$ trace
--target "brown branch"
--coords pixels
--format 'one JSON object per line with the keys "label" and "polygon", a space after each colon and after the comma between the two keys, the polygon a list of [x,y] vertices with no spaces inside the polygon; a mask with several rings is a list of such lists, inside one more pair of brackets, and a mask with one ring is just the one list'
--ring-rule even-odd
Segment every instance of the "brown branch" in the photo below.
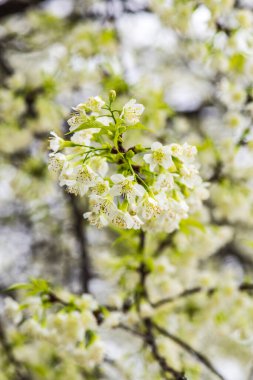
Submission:
{"label": "brown branch", "polygon": [[143,339],[150,348],[153,356],[159,365],[162,373],[165,379],[168,379],[167,375],[168,373],[173,376],[173,379],[178,380],[187,380],[183,373],[180,372],[176,370],[167,364],[166,360],[159,352],[155,338],[152,329],[153,326],[151,320],[148,318],[144,320],[144,325],[146,329],[145,333],[142,333],[135,329],[129,327],[123,324],[119,324],[116,328],[119,328],[128,332],[133,335]]}
{"label": "brown branch", "polygon": [[153,327],[155,327],[152,322],[151,319],[148,318],[144,320],[144,324],[146,328],[145,340],[146,342],[149,346],[151,350],[153,356],[156,360],[161,368],[161,372],[165,375],[165,378],[167,378],[166,374],[168,374],[172,375],[175,380],[187,380],[183,372],[180,372],[174,369],[173,367],[169,366],[166,360],[159,352],[153,331]]}
{"label": "brown branch", "polygon": [[7,1],[1,4],[0,7],[0,19],[4,18],[8,16],[23,13],[30,8],[37,6],[45,0],[7,0]]}
{"label": "brown branch", "polygon": [[104,0],[107,4],[106,11],[102,10],[100,11],[92,9],[84,9],[80,11],[74,11],[66,18],[72,23],[84,20],[97,20],[114,22],[117,19],[124,14],[131,14],[148,13],[152,13],[152,10],[148,6],[138,7],[135,8],[125,4],[124,3],[122,9],[116,9],[114,8],[111,0]]}
{"label": "brown branch", "polygon": [[188,353],[192,356],[193,356],[221,380],[225,380],[225,379],[216,369],[207,357],[192,347],[187,343],[180,338],[172,334],[166,330],[155,323],[153,323],[153,326],[159,333],[168,338],[174,342],[182,348]]}
{"label": "brown branch", "polygon": [[210,182],[219,182],[223,177],[222,173],[223,167],[223,162],[221,160],[217,160],[216,165],[215,163],[214,171],[212,175],[208,180]]}
{"label": "brown branch", "polygon": [[5,57],[2,45],[0,43],[0,48],[2,51],[0,55],[0,66],[4,75],[4,77],[6,77],[14,74],[14,71],[10,64]]}
{"label": "brown branch", "polygon": [[133,335],[137,336],[144,339],[145,337],[146,336],[137,330],[131,328],[121,323],[121,324],[118,325],[114,328],[119,328],[128,332],[132,334]]}
{"label": "brown branch", "polygon": [[90,259],[87,246],[87,239],[83,214],[79,207],[77,198],[72,194],[66,193],[71,209],[73,218],[74,228],[74,232],[77,240],[80,247],[81,262],[80,263],[80,276],[81,290],[84,292],[89,292],[89,283],[92,276],[91,260]]}
{"label": "brown branch", "polygon": [[193,288],[187,289],[175,296],[169,297],[164,298],[156,302],[152,303],[151,304],[152,307],[156,308],[168,303],[170,303],[179,299],[187,297],[193,294],[199,293],[199,292],[203,290],[201,287],[197,287]]}
{"label": "brown branch", "polygon": [[[165,379],[169,380],[168,375],[172,375],[174,380],[187,380],[184,373],[180,372],[176,370],[168,364],[166,360],[159,352],[154,334],[153,333],[151,320],[149,318],[145,318],[143,321],[145,332],[146,333],[140,335],[145,339],[144,340],[151,350],[152,354],[154,358],[157,362],[160,368],[160,370],[164,378]],[[149,300],[148,294],[146,286],[146,278],[149,273],[149,268],[147,268],[144,257],[145,249],[145,232],[141,230],[140,233],[139,248],[139,252],[142,256],[139,268],[138,267],[139,279],[139,285],[136,292],[136,300],[137,311],[140,312],[140,308],[142,299],[146,299]],[[127,327],[128,331],[133,332],[132,330]],[[134,331],[135,335],[137,333]],[[138,335],[140,336],[139,332]]]}
{"label": "brown branch", "polygon": [[[50,291],[44,295],[48,296],[47,297],[47,300],[51,303],[57,303],[63,306],[64,307],[74,307],[77,311],[81,312],[81,308],[79,307],[72,301],[69,302],[64,300],[52,291]],[[101,307],[96,308],[98,309],[93,310],[93,314],[96,320],[98,325],[100,325],[104,320],[104,315],[101,309]]]}
{"label": "brown branch", "polygon": [[[164,305],[190,296],[194,294],[197,294],[201,292],[205,292],[207,295],[211,295],[216,292],[219,291],[219,287],[214,287],[204,288],[200,286],[195,287],[191,288],[185,290],[177,295],[171,297],[167,297],[160,300],[151,304],[152,307],[156,308]],[[253,292],[253,284],[251,283],[243,283],[238,286],[237,290],[243,292]]]}
{"label": "brown branch", "polygon": [[135,300],[138,312],[139,310],[140,312],[140,306],[142,298],[143,299],[149,299],[148,293],[145,284],[147,274],[148,276],[149,270],[146,265],[144,258],[145,244],[145,232],[141,230],[140,229],[139,241],[139,245],[138,250],[141,256],[141,261],[139,266],[137,270],[139,274],[139,284],[136,289],[135,296]]}
{"label": "brown branch", "polygon": [[[83,212],[80,208],[79,203],[77,197],[73,194],[64,191],[65,196],[71,209],[74,231],[75,236],[80,248],[80,277],[81,291],[88,293],[90,292],[89,283],[93,276],[91,262],[89,255],[88,249],[88,245],[86,233],[86,228],[85,222],[83,216]],[[67,122],[63,122],[62,129],[64,133],[68,132],[68,126]]]}
{"label": "brown branch", "polygon": [[159,256],[161,252],[161,251],[170,246],[173,246],[173,238],[177,232],[178,231],[175,231],[167,235],[165,239],[160,242],[156,250],[156,252],[155,256]]}
{"label": "brown branch", "polygon": [[215,254],[210,257],[212,259],[221,259],[223,260],[232,257],[236,259],[242,267],[243,267],[244,271],[248,271],[252,269],[253,267],[253,260],[246,254],[240,251],[239,246],[238,248],[233,240],[232,240],[218,250]]}

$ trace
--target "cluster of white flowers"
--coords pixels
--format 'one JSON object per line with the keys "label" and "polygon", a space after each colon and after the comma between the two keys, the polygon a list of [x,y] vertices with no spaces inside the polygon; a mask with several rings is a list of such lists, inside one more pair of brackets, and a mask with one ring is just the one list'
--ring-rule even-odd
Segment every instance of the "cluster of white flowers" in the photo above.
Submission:
{"label": "cluster of white flowers", "polygon": [[111,102],[108,106],[100,97],[97,96],[74,108],[75,114],[68,121],[70,126],[71,140],[66,141],[52,132],[50,143],[51,150],[49,168],[59,173],[60,186],[66,186],[69,192],[80,196],[89,195],[90,211],[84,214],[91,224],[100,228],[109,224],[124,229],[139,229],[171,232],[178,228],[180,221],[188,216],[191,211],[196,209],[196,205],[200,206],[203,200],[208,197],[208,191],[199,174],[195,159],[197,148],[188,144],[179,145],[175,143],[163,146],[160,142],[155,142],[149,147],[135,146],[127,150],[123,146],[123,134],[129,126],[133,126],[139,123],[139,119],[144,109],[143,105],[136,104],[136,100],[132,99],[124,105],[122,111],[111,109]]}
{"label": "cluster of white flowers", "polygon": [[26,340],[33,339],[37,341],[42,341],[57,348],[63,359],[66,356],[71,357],[74,362],[79,365],[86,368],[92,368],[103,360],[104,356],[104,346],[97,334],[98,324],[93,312],[97,309],[97,304],[91,295],[85,294],[79,297],[71,295],[65,292],[64,296],[69,298],[70,302],[62,301],[66,303],[54,305],[53,303],[50,308],[38,296],[27,298],[25,305],[20,304],[11,298],[6,298],[3,312],[6,319],[14,331],[17,330]]}

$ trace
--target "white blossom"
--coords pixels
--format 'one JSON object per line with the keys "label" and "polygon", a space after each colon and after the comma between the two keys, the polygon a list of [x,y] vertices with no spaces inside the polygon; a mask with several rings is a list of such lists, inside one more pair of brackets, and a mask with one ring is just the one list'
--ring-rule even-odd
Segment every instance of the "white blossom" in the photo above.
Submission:
{"label": "white blossom", "polygon": [[109,169],[109,166],[105,158],[101,157],[92,157],[89,161],[89,165],[93,171],[103,178],[105,177]]}
{"label": "white blossom", "polygon": [[141,116],[144,110],[144,106],[141,104],[136,104],[136,100],[134,99],[132,99],[126,103],[123,108],[123,110],[120,116],[124,120],[127,125],[133,125],[138,123]]}
{"label": "white blossom", "polygon": [[100,196],[105,196],[109,193],[110,189],[109,182],[105,180],[101,179],[103,178],[98,178],[95,184],[91,189],[91,194],[94,194]]}
{"label": "white blossom", "polygon": [[114,184],[111,189],[110,192],[113,196],[124,195],[130,203],[134,202],[136,197],[143,197],[145,193],[145,189],[142,186],[135,182],[135,180],[134,176],[130,176],[126,177],[121,174],[115,174],[111,176],[111,180],[112,180]]}
{"label": "white blossom", "polygon": [[85,104],[89,110],[90,109],[93,112],[98,113],[102,110],[101,109],[105,104],[105,102],[98,96],[94,96],[96,97],[90,97],[86,103]]}
{"label": "white blossom", "polygon": [[135,223],[133,219],[129,213],[128,212],[124,212],[120,210],[118,210],[118,212],[112,217],[111,222],[113,225],[119,228],[124,229],[132,229]]}
{"label": "white blossom", "polygon": [[22,320],[23,316],[20,306],[17,302],[10,297],[6,297],[4,300],[4,314],[6,318],[11,320],[14,324],[18,324]]}
{"label": "white blossom", "polygon": [[63,169],[63,167],[66,162],[66,157],[64,154],[60,153],[55,153],[57,154],[51,153],[49,155],[49,163],[48,167],[50,171],[58,173],[59,172]]}
{"label": "white blossom", "polygon": [[175,157],[179,159],[184,162],[193,162],[197,153],[197,151],[196,147],[188,144],[189,143],[184,143],[183,145],[175,144],[170,144],[171,154]]}
{"label": "white blossom", "polygon": [[54,132],[51,131],[50,134],[52,136],[49,141],[50,145],[50,149],[55,153],[63,148],[65,144],[65,141],[61,138]]}
{"label": "white blossom", "polygon": [[219,93],[221,101],[230,109],[235,110],[240,110],[244,104],[246,100],[246,92],[242,86],[236,83],[229,82],[228,80],[224,79],[220,84],[220,91]]}
{"label": "white blossom", "polygon": [[158,203],[154,198],[147,196],[145,197],[144,197],[140,205],[141,209],[141,213],[143,218],[147,220],[148,220],[159,215],[161,213],[161,209],[158,204]]}
{"label": "white blossom", "polygon": [[180,170],[181,178],[180,177],[180,182],[184,184],[188,187],[192,189],[193,188],[200,185],[202,181],[202,180],[197,169],[194,165],[183,165]]}
{"label": "white blossom", "polygon": [[90,198],[90,205],[92,212],[98,216],[104,216],[107,221],[112,222],[110,221],[117,216],[118,210],[117,206],[114,204],[113,199],[109,196],[104,197],[95,195],[91,195]]}
{"label": "white blossom", "polygon": [[88,118],[84,109],[77,108],[74,109],[77,111],[72,117],[67,120],[68,125],[69,123],[70,128],[70,132],[74,131],[75,130],[79,127],[86,122],[87,122]]}
{"label": "white blossom", "polygon": [[159,174],[153,186],[154,189],[158,192],[162,190],[162,189],[166,189],[166,191],[171,190],[175,187],[174,178],[176,175],[173,174],[168,172],[169,173],[163,174]]}
{"label": "white blossom", "polygon": [[100,130],[97,128],[93,128],[95,129],[87,129],[75,132],[71,137],[71,141],[72,141],[77,144],[89,146],[91,145],[91,140],[93,136],[93,134],[98,132]]}
{"label": "white blossom", "polygon": [[104,214],[97,214],[93,212],[87,212],[83,214],[84,219],[88,219],[89,223],[94,226],[95,226],[99,229],[109,225],[109,221]]}
{"label": "white blossom", "polygon": [[143,158],[145,162],[149,164],[151,170],[153,171],[157,166],[161,166],[165,169],[167,169],[173,166],[173,161],[171,155],[171,150],[170,146],[164,146],[159,142],[154,142],[151,146],[151,154],[145,154]]}
{"label": "white blossom", "polygon": [[71,171],[66,173],[66,178],[64,178],[64,173],[65,172],[61,173],[60,182],[60,186],[67,185],[68,189],[68,191],[75,194],[79,194],[82,196],[86,194],[91,187],[96,185],[98,177],[88,165],[84,165],[76,167]]}

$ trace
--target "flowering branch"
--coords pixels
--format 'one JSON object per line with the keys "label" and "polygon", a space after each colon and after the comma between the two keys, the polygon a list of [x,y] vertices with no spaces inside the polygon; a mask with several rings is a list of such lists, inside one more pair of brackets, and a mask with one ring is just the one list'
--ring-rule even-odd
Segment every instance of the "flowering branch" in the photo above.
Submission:
{"label": "flowering branch", "polygon": [[144,106],[136,103],[136,99],[131,99],[120,109],[114,106],[116,99],[116,93],[112,90],[109,94],[108,104],[98,96],[89,98],[86,103],[82,103],[74,108],[75,114],[67,121],[70,127],[71,141],[58,137],[53,131],[49,147],[54,151],[50,155],[49,168],[59,174],[60,185],[67,187],[68,192],[82,196],[87,195],[89,199],[90,211],[84,214],[91,224],[99,228],[109,225],[123,229],[137,229],[160,231],[171,233],[178,228],[181,220],[187,218],[191,211],[188,203],[192,204],[197,196],[198,203],[207,198],[208,192],[199,175],[198,170],[195,164],[196,148],[185,143],[181,146],[177,144],[163,145],[159,142],[155,142],[149,147],[144,147],[140,144],[126,150],[124,146],[124,134],[131,130],[145,129],[139,120],[144,110]]}
{"label": "flowering branch", "polygon": [[15,372],[15,379],[18,380],[31,380],[31,378],[29,374],[25,369],[21,362],[18,361],[13,353],[11,343],[10,345],[5,335],[5,333],[2,321],[0,319],[0,343],[2,346],[9,362],[13,367]]}
{"label": "flowering branch", "polygon": [[184,374],[174,369],[173,367],[169,366],[166,360],[159,352],[156,342],[155,337],[153,333],[153,329],[154,325],[152,323],[151,319],[148,318],[144,320],[144,324],[146,328],[146,332],[145,339],[146,343],[150,346],[153,356],[156,360],[160,366],[161,370],[165,377],[163,378],[167,379],[168,378],[166,374],[169,374],[173,376],[173,379],[178,380],[187,380],[187,379]]}
{"label": "flowering branch", "polygon": [[215,368],[208,358],[204,356],[204,355],[193,348],[188,344],[178,337],[172,334],[166,330],[155,323],[153,321],[152,325],[159,333],[168,338],[177,344],[187,352],[196,358],[207,368],[213,373],[221,380],[225,380],[225,379]]}
{"label": "flowering branch", "polygon": [[[211,295],[216,292],[219,291],[219,287],[212,287],[206,288],[199,286],[188,289],[187,289],[175,296],[165,298],[153,303],[151,303],[152,307],[156,308],[164,305],[168,303],[174,302],[183,298],[185,298],[198,293],[203,292],[207,294],[207,295]],[[253,290],[253,284],[249,283],[242,283],[237,287],[237,291],[248,292],[252,292]]]}
{"label": "flowering branch", "polygon": [[[144,339],[146,343],[150,348],[153,356],[159,365],[162,373],[165,379],[168,379],[167,374],[172,375],[174,380],[187,380],[183,373],[179,372],[169,365],[164,357],[160,354],[157,346],[155,337],[153,331],[153,326],[150,318],[145,318],[142,320],[145,330],[144,335]],[[140,279],[139,284],[138,298],[136,299],[137,305],[137,309],[140,313],[142,299],[148,299],[148,293],[146,287],[146,278],[149,272],[146,267],[145,262],[145,233],[141,230],[140,235],[139,251],[141,255],[141,262],[138,270]]]}

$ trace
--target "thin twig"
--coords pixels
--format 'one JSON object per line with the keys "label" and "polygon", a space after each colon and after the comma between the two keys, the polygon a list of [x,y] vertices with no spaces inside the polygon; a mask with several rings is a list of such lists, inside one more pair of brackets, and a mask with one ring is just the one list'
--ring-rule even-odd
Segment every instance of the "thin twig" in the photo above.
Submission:
{"label": "thin twig", "polygon": [[196,288],[187,289],[175,296],[167,297],[160,300],[151,304],[153,308],[159,307],[165,304],[170,303],[179,299],[187,297],[193,294],[199,293],[199,292],[203,290],[201,287],[194,287]]}
{"label": "thin twig", "polygon": [[169,366],[166,360],[159,352],[156,341],[155,337],[152,330],[154,326],[151,320],[152,319],[146,318],[144,322],[146,329],[146,333],[145,340],[146,342],[149,346],[153,355],[153,356],[157,361],[161,369],[161,371],[164,375],[166,379],[167,377],[168,372],[171,376],[172,375],[175,380],[187,380],[187,379],[183,373],[176,370],[173,367]]}
{"label": "thin twig", "polygon": [[221,380],[225,380],[225,378],[220,374],[207,357],[202,354],[192,347],[187,343],[180,338],[172,334],[166,330],[155,323],[153,321],[153,326],[159,333],[168,338],[174,342],[182,348],[188,353],[193,356],[214,374]]}
{"label": "thin twig", "polygon": [[[219,287],[214,287],[204,288],[200,286],[199,286],[187,289],[180,293],[174,296],[165,298],[153,303],[151,301],[151,306],[155,308],[158,307],[162,306],[168,303],[174,302],[183,298],[189,297],[189,296],[203,292],[207,294],[207,295],[211,295],[216,292],[219,291]],[[253,291],[253,284],[251,283],[241,283],[237,288],[238,291],[245,292],[249,292]]]}
{"label": "thin twig", "polygon": [[166,360],[159,352],[156,341],[154,335],[152,331],[152,324],[151,320],[147,318],[147,319],[144,320],[144,324],[146,329],[146,333],[142,333],[135,329],[129,327],[123,324],[119,324],[116,328],[119,328],[124,330],[132,334],[133,335],[143,339],[150,348],[153,356],[154,358],[158,363],[160,367],[162,373],[165,379],[167,379],[167,375],[168,373],[173,376],[174,380],[187,380],[183,373],[180,372],[176,370],[167,364]]}
{"label": "thin twig", "polygon": [[118,328],[126,331],[132,334],[133,335],[137,336],[143,339],[144,337],[145,339],[145,335],[140,332],[137,330],[129,327],[121,323],[114,328]]}

